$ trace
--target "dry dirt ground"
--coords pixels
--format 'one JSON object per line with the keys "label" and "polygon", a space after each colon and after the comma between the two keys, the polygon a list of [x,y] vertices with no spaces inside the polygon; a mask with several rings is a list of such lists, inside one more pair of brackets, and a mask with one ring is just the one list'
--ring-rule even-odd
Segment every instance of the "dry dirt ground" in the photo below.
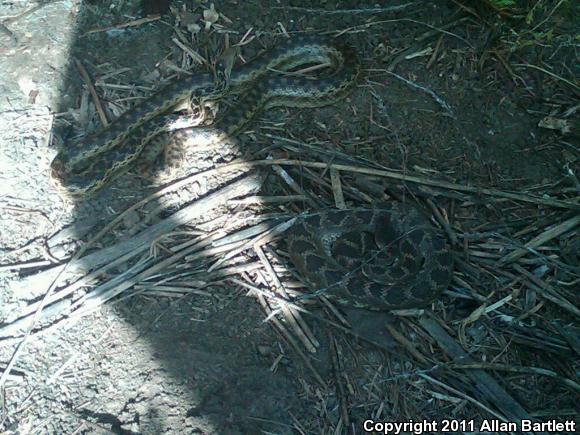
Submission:
{"label": "dry dirt ground", "polygon": [[[578,274],[565,274],[578,265],[577,212],[578,139],[537,125],[546,115],[576,120],[580,93],[578,51],[578,9],[573,2],[538,1],[527,21],[520,11],[496,11],[484,2],[478,7],[458,1],[404,2],[320,1],[214,1],[175,1],[167,11],[161,2],[114,0],[0,1],[0,375],[0,433],[182,433],[219,434],[362,433],[364,419],[392,422],[455,419],[475,426],[451,427],[450,433],[475,432],[484,419],[574,422],[578,417]],[[341,322],[318,302],[294,326],[286,311],[272,313],[267,298],[248,297],[249,287],[272,288],[268,270],[246,265],[278,258],[272,244],[245,254],[238,274],[206,275],[214,260],[205,255],[172,265],[170,278],[165,269],[130,283],[105,303],[98,297],[93,310],[84,298],[96,288],[165,257],[178,245],[259,222],[257,216],[334,205],[327,170],[295,169],[292,174],[315,198],[260,207],[250,202],[224,202],[194,214],[147,240],[141,257],[118,263],[83,280],[56,304],[49,301],[30,331],[31,317],[56,279],[55,294],[91,270],[107,266],[107,255],[154,225],[176,217],[174,212],[248,172],[209,175],[124,213],[121,222],[88,247],[87,243],[124,211],[158,189],[150,178],[131,172],[91,198],[66,202],[48,181],[49,165],[59,145],[103,126],[95,104],[97,96],[109,121],[168,80],[188,71],[212,70],[225,46],[243,42],[237,62],[246,61],[281,38],[301,34],[341,34],[360,54],[364,76],[348,99],[321,109],[272,109],[250,125],[235,147],[202,151],[192,173],[213,169],[236,159],[280,157],[396,169],[405,174],[565,202],[566,207],[460,192],[453,194],[390,180],[389,194],[398,199],[417,196],[461,237],[453,243],[461,258],[452,287],[428,310],[382,317],[365,331],[365,321],[377,321],[376,314],[345,313],[351,324],[359,324],[366,341],[335,325]],[[553,263],[535,263],[534,255],[503,274],[492,263],[506,253],[495,250],[501,238],[525,243],[552,223],[569,225],[542,251]],[[296,195],[268,168],[268,180],[249,195]],[[343,178],[348,201],[355,204],[378,194],[365,183],[353,190],[354,177]],[[79,249],[105,256],[96,264],[82,256],[67,273],[58,275]],[[448,364],[464,362],[496,365],[475,371]]]}

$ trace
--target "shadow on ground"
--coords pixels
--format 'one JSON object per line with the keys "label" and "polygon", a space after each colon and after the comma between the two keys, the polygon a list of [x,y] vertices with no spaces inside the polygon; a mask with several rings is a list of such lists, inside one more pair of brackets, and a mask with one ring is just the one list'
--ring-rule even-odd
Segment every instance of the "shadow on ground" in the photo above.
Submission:
{"label": "shadow on ground", "polygon": [[[513,93],[513,82],[499,78],[493,92],[484,82],[488,69],[477,70],[464,53],[485,48],[490,36],[480,30],[466,37],[466,27],[458,26],[442,40],[452,61],[438,62],[426,69],[419,63],[403,64],[394,70],[430,87],[451,103],[452,111],[445,110],[427,94],[417,92],[385,70],[394,47],[413,47],[413,37],[426,31],[420,22],[452,23],[464,17],[454,2],[410,8],[402,3],[400,12],[327,15],[308,12],[309,2],[294,2],[298,8],[275,9],[280,15],[275,19],[263,12],[280,6],[278,2],[215,2],[220,16],[211,37],[201,36],[194,42],[190,32],[200,21],[202,10],[184,14],[179,2],[172,13],[140,23],[141,9],[137,1],[114,3],[93,1],[68,10],[76,22],[76,34],[71,40],[70,63],[63,71],[64,91],[55,113],[69,112],[55,127],[56,137],[73,138],[80,130],[100,127],[90,103],[91,98],[72,59],[79,59],[97,83],[96,87],[110,120],[176,70],[191,67],[191,58],[184,55],[182,48],[187,42],[204,58],[213,58],[227,34],[236,43],[250,28],[276,33],[281,22],[289,32],[351,31],[349,37],[364,58],[365,79],[349,99],[330,108],[307,110],[274,110],[260,126],[269,134],[307,141],[312,138],[336,145],[341,151],[392,166],[435,168],[472,183],[508,184],[539,181],[558,170],[548,157],[552,150],[528,154],[524,163],[519,156],[539,142],[535,120],[519,106],[523,99]],[[48,339],[45,349],[58,353],[49,365],[40,396],[35,403],[60,414],[54,420],[54,430],[103,428],[118,433],[156,433],[169,432],[210,433],[295,433],[303,422],[312,422],[323,416],[336,423],[340,415],[337,401],[324,392],[298,358],[292,359],[255,300],[243,296],[242,290],[220,284],[179,298],[140,293],[75,322],[66,321],[58,334],[69,334],[64,346]],[[60,232],[48,242],[56,257],[65,256],[79,246],[69,240],[86,240],[150,191],[148,180],[130,173],[107,189],[61,212],[75,225],[69,227],[65,243]],[[129,213],[121,226],[102,240],[103,247],[114,246],[160,220],[167,203],[152,201],[144,209]],[[312,358],[327,382],[331,377],[331,363],[327,357],[327,330],[315,321],[312,326],[323,347]],[[227,225],[222,206],[184,227],[193,234],[207,219]],[[242,143],[254,152],[271,144],[264,135],[255,131],[242,137]],[[380,361],[382,353],[353,344],[351,352],[367,352]],[[329,428],[322,423],[301,429],[303,433],[322,433]],[[122,267],[109,269],[104,276],[110,278],[126,271]],[[342,2],[337,8],[358,8],[358,2]],[[262,48],[256,40],[247,49],[256,52]],[[70,119],[83,124],[77,131],[68,123]],[[220,163],[218,158],[206,163],[205,169]],[[196,185],[198,195],[203,196],[205,186]],[[182,18],[179,26],[174,27],[176,13]],[[382,398],[372,398],[371,410]],[[136,25],[125,27],[116,26],[127,21]],[[40,286],[33,301],[41,300]]]}

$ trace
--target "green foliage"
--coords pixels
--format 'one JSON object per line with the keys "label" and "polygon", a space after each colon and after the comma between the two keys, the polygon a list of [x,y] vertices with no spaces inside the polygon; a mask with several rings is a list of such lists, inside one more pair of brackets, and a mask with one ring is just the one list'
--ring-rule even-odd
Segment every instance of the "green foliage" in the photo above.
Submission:
{"label": "green foliage", "polygon": [[505,8],[509,7],[514,6],[517,4],[516,0],[490,0],[490,3],[494,6],[498,8]]}

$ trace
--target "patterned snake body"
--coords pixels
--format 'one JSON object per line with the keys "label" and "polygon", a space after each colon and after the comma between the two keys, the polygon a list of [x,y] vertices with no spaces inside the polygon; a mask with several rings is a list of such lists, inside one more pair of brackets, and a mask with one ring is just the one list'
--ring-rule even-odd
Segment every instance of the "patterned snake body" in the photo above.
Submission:
{"label": "patterned snake body", "polygon": [[[226,83],[216,83],[210,74],[200,74],[184,78],[172,83],[123,114],[107,127],[79,144],[71,144],[60,150],[51,165],[51,177],[57,189],[68,196],[83,196],[103,187],[110,181],[130,168],[144,152],[146,146],[168,140],[163,136],[167,131],[168,122],[176,117],[160,116],[182,101],[193,98],[200,101],[202,107],[206,101],[220,100],[227,94],[243,94],[239,102],[218,119],[213,127],[223,136],[234,136],[262,110],[277,106],[302,107],[318,107],[331,104],[347,95],[355,85],[361,69],[356,54],[352,48],[322,37],[302,37],[290,40],[248,63],[232,71]],[[320,63],[331,65],[333,74],[315,80],[286,73],[297,68]],[[158,151],[154,150],[148,154],[155,155]]]}
{"label": "patterned snake body", "polygon": [[381,204],[373,209],[329,210],[299,218],[287,235],[288,250],[291,260],[309,285],[317,292],[346,305],[375,310],[388,310],[419,307],[427,305],[449,286],[452,277],[453,259],[442,238],[438,236],[435,229],[416,208],[400,203]]}

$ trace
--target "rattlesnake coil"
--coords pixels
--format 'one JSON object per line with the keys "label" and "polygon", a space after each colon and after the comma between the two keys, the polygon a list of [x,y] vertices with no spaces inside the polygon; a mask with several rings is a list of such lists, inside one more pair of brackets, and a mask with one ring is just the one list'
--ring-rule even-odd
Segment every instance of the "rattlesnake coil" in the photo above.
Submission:
{"label": "rattlesnake coil", "polygon": [[453,259],[443,240],[429,222],[416,208],[400,203],[385,203],[371,209],[329,210],[300,217],[287,234],[288,251],[291,260],[309,285],[319,293],[326,295],[341,303],[357,307],[378,310],[387,310],[420,307],[434,300],[450,283],[453,270]]}

